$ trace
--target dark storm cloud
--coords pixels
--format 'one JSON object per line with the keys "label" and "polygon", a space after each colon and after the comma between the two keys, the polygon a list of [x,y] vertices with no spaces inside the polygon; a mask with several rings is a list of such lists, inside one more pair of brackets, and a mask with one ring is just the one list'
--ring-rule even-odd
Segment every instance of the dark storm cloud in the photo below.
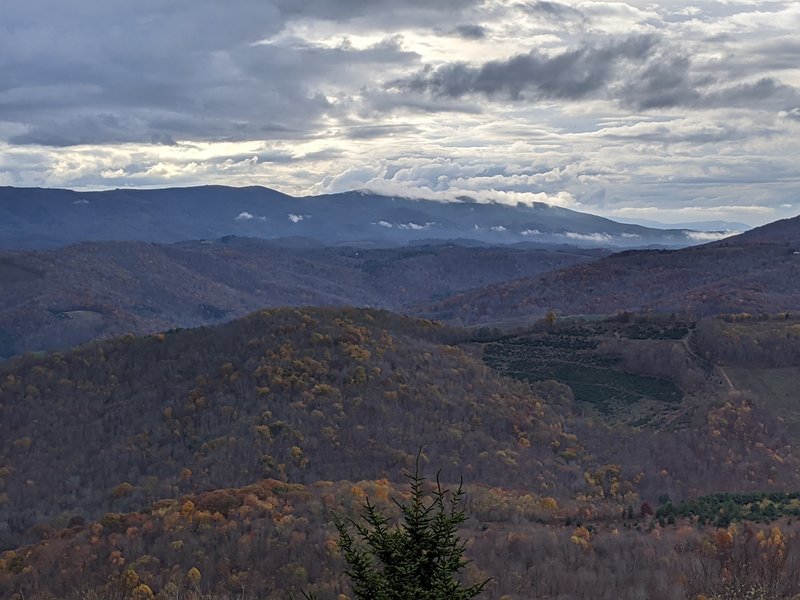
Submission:
{"label": "dark storm cloud", "polygon": [[762,77],[756,81],[735,82],[712,75],[709,69],[696,68],[686,52],[658,36],[650,34],[597,42],[587,42],[575,48],[552,54],[545,54],[537,49],[502,60],[494,60],[479,65],[457,62],[433,68],[427,66],[415,75],[391,83],[389,87],[402,93],[426,94],[436,98],[456,99],[477,95],[492,98],[519,100],[537,100],[558,99],[576,101],[587,99],[609,99],[639,110],[658,109],[680,106],[700,108],[731,107],[763,107],[778,111],[792,105],[798,98],[797,90],[771,77]]}
{"label": "dark storm cloud", "polygon": [[698,103],[701,97],[692,80],[691,65],[689,58],[679,53],[672,53],[660,48],[639,65],[632,65],[629,71],[616,74],[620,78],[610,85],[607,94],[624,104],[646,110]]}
{"label": "dark storm cloud", "polygon": [[[554,54],[539,49],[478,65],[457,61],[425,68],[386,87],[379,76],[413,71],[423,58],[404,49],[399,39],[390,35],[382,43],[356,49],[347,40],[346,32],[384,31],[410,23],[419,28],[446,32],[481,43],[488,31],[480,22],[480,7],[496,6],[476,0],[409,0],[403,4],[386,0],[235,0],[225,5],[212,0],[163,2],[148,0],[132,3],[99,3],[88,0],[34,0],[6,5],[0,23],[0,121],[16,125],[6,140],[18,145],[33,144],[61,147],[82,144],[136,143],[174,144],[176,140],[232,141],[262,139],[302,139],[353,111],[377,120],[398,109],[423,113],[484,111],[487,99],[538,100],[612,99],[640,110],[685,106],[744,106],[749,102],[785,111],[797,105],[795,90],[773,78],[761,76],[764,68],[794,68],[800,49],[796,39],[789,37],[752,44],[745,54],[729,51],[713,63],[694,64],[685,52],[661,36],[644,35],[621,38],[600,34]],[[333,47],[290,36],[276,37],[292,22],[305,19],[322,19],[347,24],[340,46]],[[562,2],[540,0],[510,6],[534,20],[564,21],[594,19]],[[741,73],[753,75],[750,81],[742,81]]]}
{"label": "dark storm cloud", "polygon": [[582,99],[606,88],[618,78],[617,69],[627,63],[642,63],[652,54],[657,43],[657,37],[645,35],[596,45],[588,44],[553,55],[546,55],[535,49],[526,54],[519,54],[506,60],[492,61],[476,66],[465,63],[452,63],[433,69],[427,68],[411,78],[394,82],[396,88],[414,92],[427,92],[436,96],[456,98],[477,93],[492,97],[501,95],[512,99],[531,98],[551,98]]}
{"label": "dark storm cloud", "polygon": [[[157,66],[151,66],[151,61],[159,62],[149,51],[141,53],[137,50],[113,60],[77,56],[52,58],[60,67],[53,77],[19,61],[0,61],[0,84],[8,88],[15,79],[24,85],[0,93],[0,119],[26,124],[27,132],[11,137],[11,143],[61,146],[95,143],[133,142],[144,143],[176,139],[233,140],[259,139],[292,131],[309,131],[319,119],[334,109],[321,90],[330,77],[360,85],[368,82],[368,73],[377,67],[417,61],[416,55],[402,50],[396,41],[389,39],[367,49],[328,48],[297,42],[274,43],[257,45],[239,43],[224,52],[192,48],[193,57],[166,54]],[[96,63],[90,71],[79,68],[84,60]]]}

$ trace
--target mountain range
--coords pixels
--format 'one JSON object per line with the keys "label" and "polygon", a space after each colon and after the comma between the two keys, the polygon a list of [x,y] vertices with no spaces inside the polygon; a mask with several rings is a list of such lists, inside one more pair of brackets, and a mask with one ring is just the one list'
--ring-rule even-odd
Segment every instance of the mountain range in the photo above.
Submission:
{"label": "mountain range", "polygon": [[679,247],[719,238],[723,233],[699,232],[676,228],[666,230],[619,223],[608,219],[542,203],[512,205],[478,202],[467,198],[446,202],[382,196],[358,191],[322,196],[294,197],[263,187],[236,188],[219,186],[144,190],[124,189],[94,192],[33,188],[0,187],[0,249],[32,249],[62,246],[82,241],[142,241],[168,243],[194,239],[215,239],[230,235],[266,238],[304,237],[326,245],[346,244],[403,245],[416,240],[466,239],[493,244],[529,243],[619,247]]}
{"label": "mountain range", "polygon": [[796,310],[800,283],[800,217],[777,222],[705,245],[673,250],[630,250],[611,255],[605,250],[560,246],[533,248],[522,245],[489,247],[442,242],[390,248],[324,247],[306,238],[270,240],[229,236],[220,239],[166,244],[139,242],[87,242],[50,250],[0,252],[0,359],[23,352],[61,348],[98,338],[129,333],[139,334],[221,322],[264,307],[321,305],[380,307],[460,324],[528,324],[552,311],[564,315],[646,311],[700,316],[724,313],[770,313]]}

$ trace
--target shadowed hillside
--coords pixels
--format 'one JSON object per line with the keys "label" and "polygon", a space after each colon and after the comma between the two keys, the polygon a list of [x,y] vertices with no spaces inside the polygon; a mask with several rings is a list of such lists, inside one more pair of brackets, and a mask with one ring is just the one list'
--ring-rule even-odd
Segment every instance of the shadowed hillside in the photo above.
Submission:
{"label": "shadowed hillside", "polygon": [[128,333],[143,334],[179,327],[191,327],[230,320],[266,306],[355,305],[396,309],[431,301],[456,292],[590,261],[604,252],[574,249],[546,250],[435,245],[390,249],[291,247],[286,240],[276,243],[246,238],[227,238],[215,241],[159,245],[136,242],[85,243],[57,250],[0,254],[0,359],[26,351],[61,348],[101,337]]}
{"label": "shadowed hillside", "polygon": [[699,316],[727,313],[774,313],[800,309],[800,254],[796,254],[800,240],[800,217],[777,222],[713,244],[672,251],[662,250],[626,251],[586,265],[580,265],[541,275],[495,285],[451,297],[421,311],[426,316],[441,319],[459,319],[465,323],[497,322],[538,318],[551,310],[561,314],[611,314],[619,311],[676,313]]}
{"label": "shadowed hillside", "polygon": [[[677,600],[684,589],[677,580],[715,539],[704,523],[726,527],[734,520],[770,522],[800,514],[800,463],[773,406],[761,406],[703,376],[702,361],[684,344],[690,323],[649,320],[553,323],[549,329],[479,341],[468,332],[373,309],[268,309],[220,326],[95,342],[67,352],[17,358],[0,366],[0,593],[20,592],[27,598],[60,598],[86,589],[103,597],[150,598],[141,585],[165,598],[209,592],[283,598],[287,589],[337,594],[345,590],[329,510],[355,516],[366,496],[385,504],[422,446],[424,463],[452,482],[463,476],[468,484],[466,536],[477,541],[466,549],[474,562],[467,577],[497,576],[489,597],[535,597],[548,590],[584,600],[617,599],[624,590],[652,589],[649,598]],[[619,405],[648,419],[610,418]],[[576,582],[575,569],[588,563],[592,572]],[[647,569],[658,556],[659,569]]]}

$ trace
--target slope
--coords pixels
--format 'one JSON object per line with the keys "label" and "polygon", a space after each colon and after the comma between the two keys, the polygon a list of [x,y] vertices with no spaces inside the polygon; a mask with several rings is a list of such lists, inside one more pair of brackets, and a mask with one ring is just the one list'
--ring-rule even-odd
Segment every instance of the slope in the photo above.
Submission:
{"label": "slope", "polygon": [[466,323],[475,323],[538,318],[551,310],[564,314],[608,314],[620,311],[637,311],[673,312],[698,316],[724,313],[792,311],[800,307],[800,254],[795,254],[800,242],[800,217],[767,225],[728,239],[707,245],[672,251],[660,250],[622,252],[590,264],[571,267],[536,277],[495,285],[452,297],[419,312],[430,317],[442,319],[460,319]]}
{"label": "slope", "polygon": [[[330,513],[356,518],[366,497],[393,521],[398,512],[388,496],[402,499],[408,489],[385,481],[321,481],[309,486],[266,480],[243,488],[225,489],[161,500],[133,514],[107,513],[97,522],[86,524],[76,521],[64,530],[42,531],[46,538],[34,545],[0,553],[0,595],[11,598],[20,591],[26,598],[147,598],[152,591],[158,599],[200,597],[209,599],[252,598],[279,600],[307,591],[322,599],[344,598],[350,595]],[[711,527],[688,526],[688,522],[659,526],[659,519],[629,511],[600,512],[588,505],[562,505],[551,498],[516,490],[467,485],[469,519],[459,533],[467,543],[468,564],[463,577],[470,583],[493,578],[483,597],[522,599],[547,597],[574,600],[613,600],[645,597],[651,600],[680,600],[688,597],[682,583],[696,573],[698,561],[705,568],[706,586],[722,578],[731,547],[724,547]],[[748,537],[754,544],[772,536],[776,525],[792,561],[786,564],[785,575],[790,581],[800,546],[797,526],[783,520],[770,526],[733,529],[737,552]],[[766,545],[750,556],[760,558]],[[767,567],[768,556],[758,565]]]}
{"label": "slope", "polygon": [[85,346],[68,353],[18,359],[0,367],[0,478],[4,501],[0,505],[0,548],[7,547],[37,523],[66,522],[74,516],[94,518],[108,510],[130,510],[182,490],[204,490],[243,485],[267,476],[296,482],[394,477],[411,462],[420,445],[451,480],[462,473],[490,485],[513,484],[534,489],[558,489],[580,480],[580,467],[557,456],[561,426],[525,385],[502,379],[462,350],[440,344],[456,334],[437,325],[370,310],[267,310],[219,327],[181,331],[144,338],[126,337]]}
{"label": "slope", "polygon": [[[760,519],[795,514],[800,465],[776,418],[737,394],[693,406],[691,418],[658,428],[611,424],[584,415],[568,387],[549,380],[531,385],[502,378],[482,365],[466,332],[378,310],[316,309],[264,311],[221,326],[97,342],[63,354],[20,358],[0,366],[0,595],[49,598],[90,590],[101,597],[130,597],[141,584],[168,598],[194,591],[283,599],[286,589],[315,589],[324,598],[344,591],[329,510],[353,516],[366,497],[385,503],[422,445],[426,470],[442,467],[442,481],[468,481],[469,555],[476,560],[469,577],[498,576],[494,596],[535,597],[547,590],[562,597],[591,600],[633,597],[646,586],[652,598],[681,598],[678,577],[714,539],[693,527],[661,529],[652,514],[655,499],[666,494],[678,500],[715,492],[782,490],[787,502],[769,505],[768,495],[758,494]],[[672,354],[671,364],[682,364],[680,331],[669,331],[646,319],[640,322],[589,324],[547,334],[504,336],[486,346],[488,360],[505,347],[516,347],[511,372],[525,363],[524,348],[533,349],[549,334],[548,347],[566,351],[588,328],[618,345],[601,352],[649,353],[656,362]],[[718,510],[745,496],[717,495],[707,511],[721,523],[727,516]],[[588,561],[590,568],[578,582],[574,572]],[[628,370],[651,368],[626,364]]]}

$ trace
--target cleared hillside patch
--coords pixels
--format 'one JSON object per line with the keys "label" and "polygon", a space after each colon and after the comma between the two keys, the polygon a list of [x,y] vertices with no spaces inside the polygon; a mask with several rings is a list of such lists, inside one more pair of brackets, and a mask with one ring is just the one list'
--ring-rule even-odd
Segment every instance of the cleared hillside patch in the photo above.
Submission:
{"label": "cleared hillside patch", "polygon": [[610,422],[623,422],[633,425],[655,424],[670,416],[681,407],[684,393],[675,381],[641,369],[631,368],[625,354],[633,346],[637,354],[651,352],[655,358],[665,341],[680,339],[688,330],[687,324],[631,323],[618,323],[607,320],[600,322],[572,321],[548,330],[500,339],[485,346],[484,361],[493,368],[506,375],[531,382],[554,380],[569,386],[580,408],[597,413]]}
{"label": "cleared hillside patch", "polygon": [[800,367],[762,368],[730,367],[725,369],[737,390],[750,392],[755,402],[768,411],[781,417],[792,436],[794,441],[800,440],[800,392],[797,385],[800,380]]}

